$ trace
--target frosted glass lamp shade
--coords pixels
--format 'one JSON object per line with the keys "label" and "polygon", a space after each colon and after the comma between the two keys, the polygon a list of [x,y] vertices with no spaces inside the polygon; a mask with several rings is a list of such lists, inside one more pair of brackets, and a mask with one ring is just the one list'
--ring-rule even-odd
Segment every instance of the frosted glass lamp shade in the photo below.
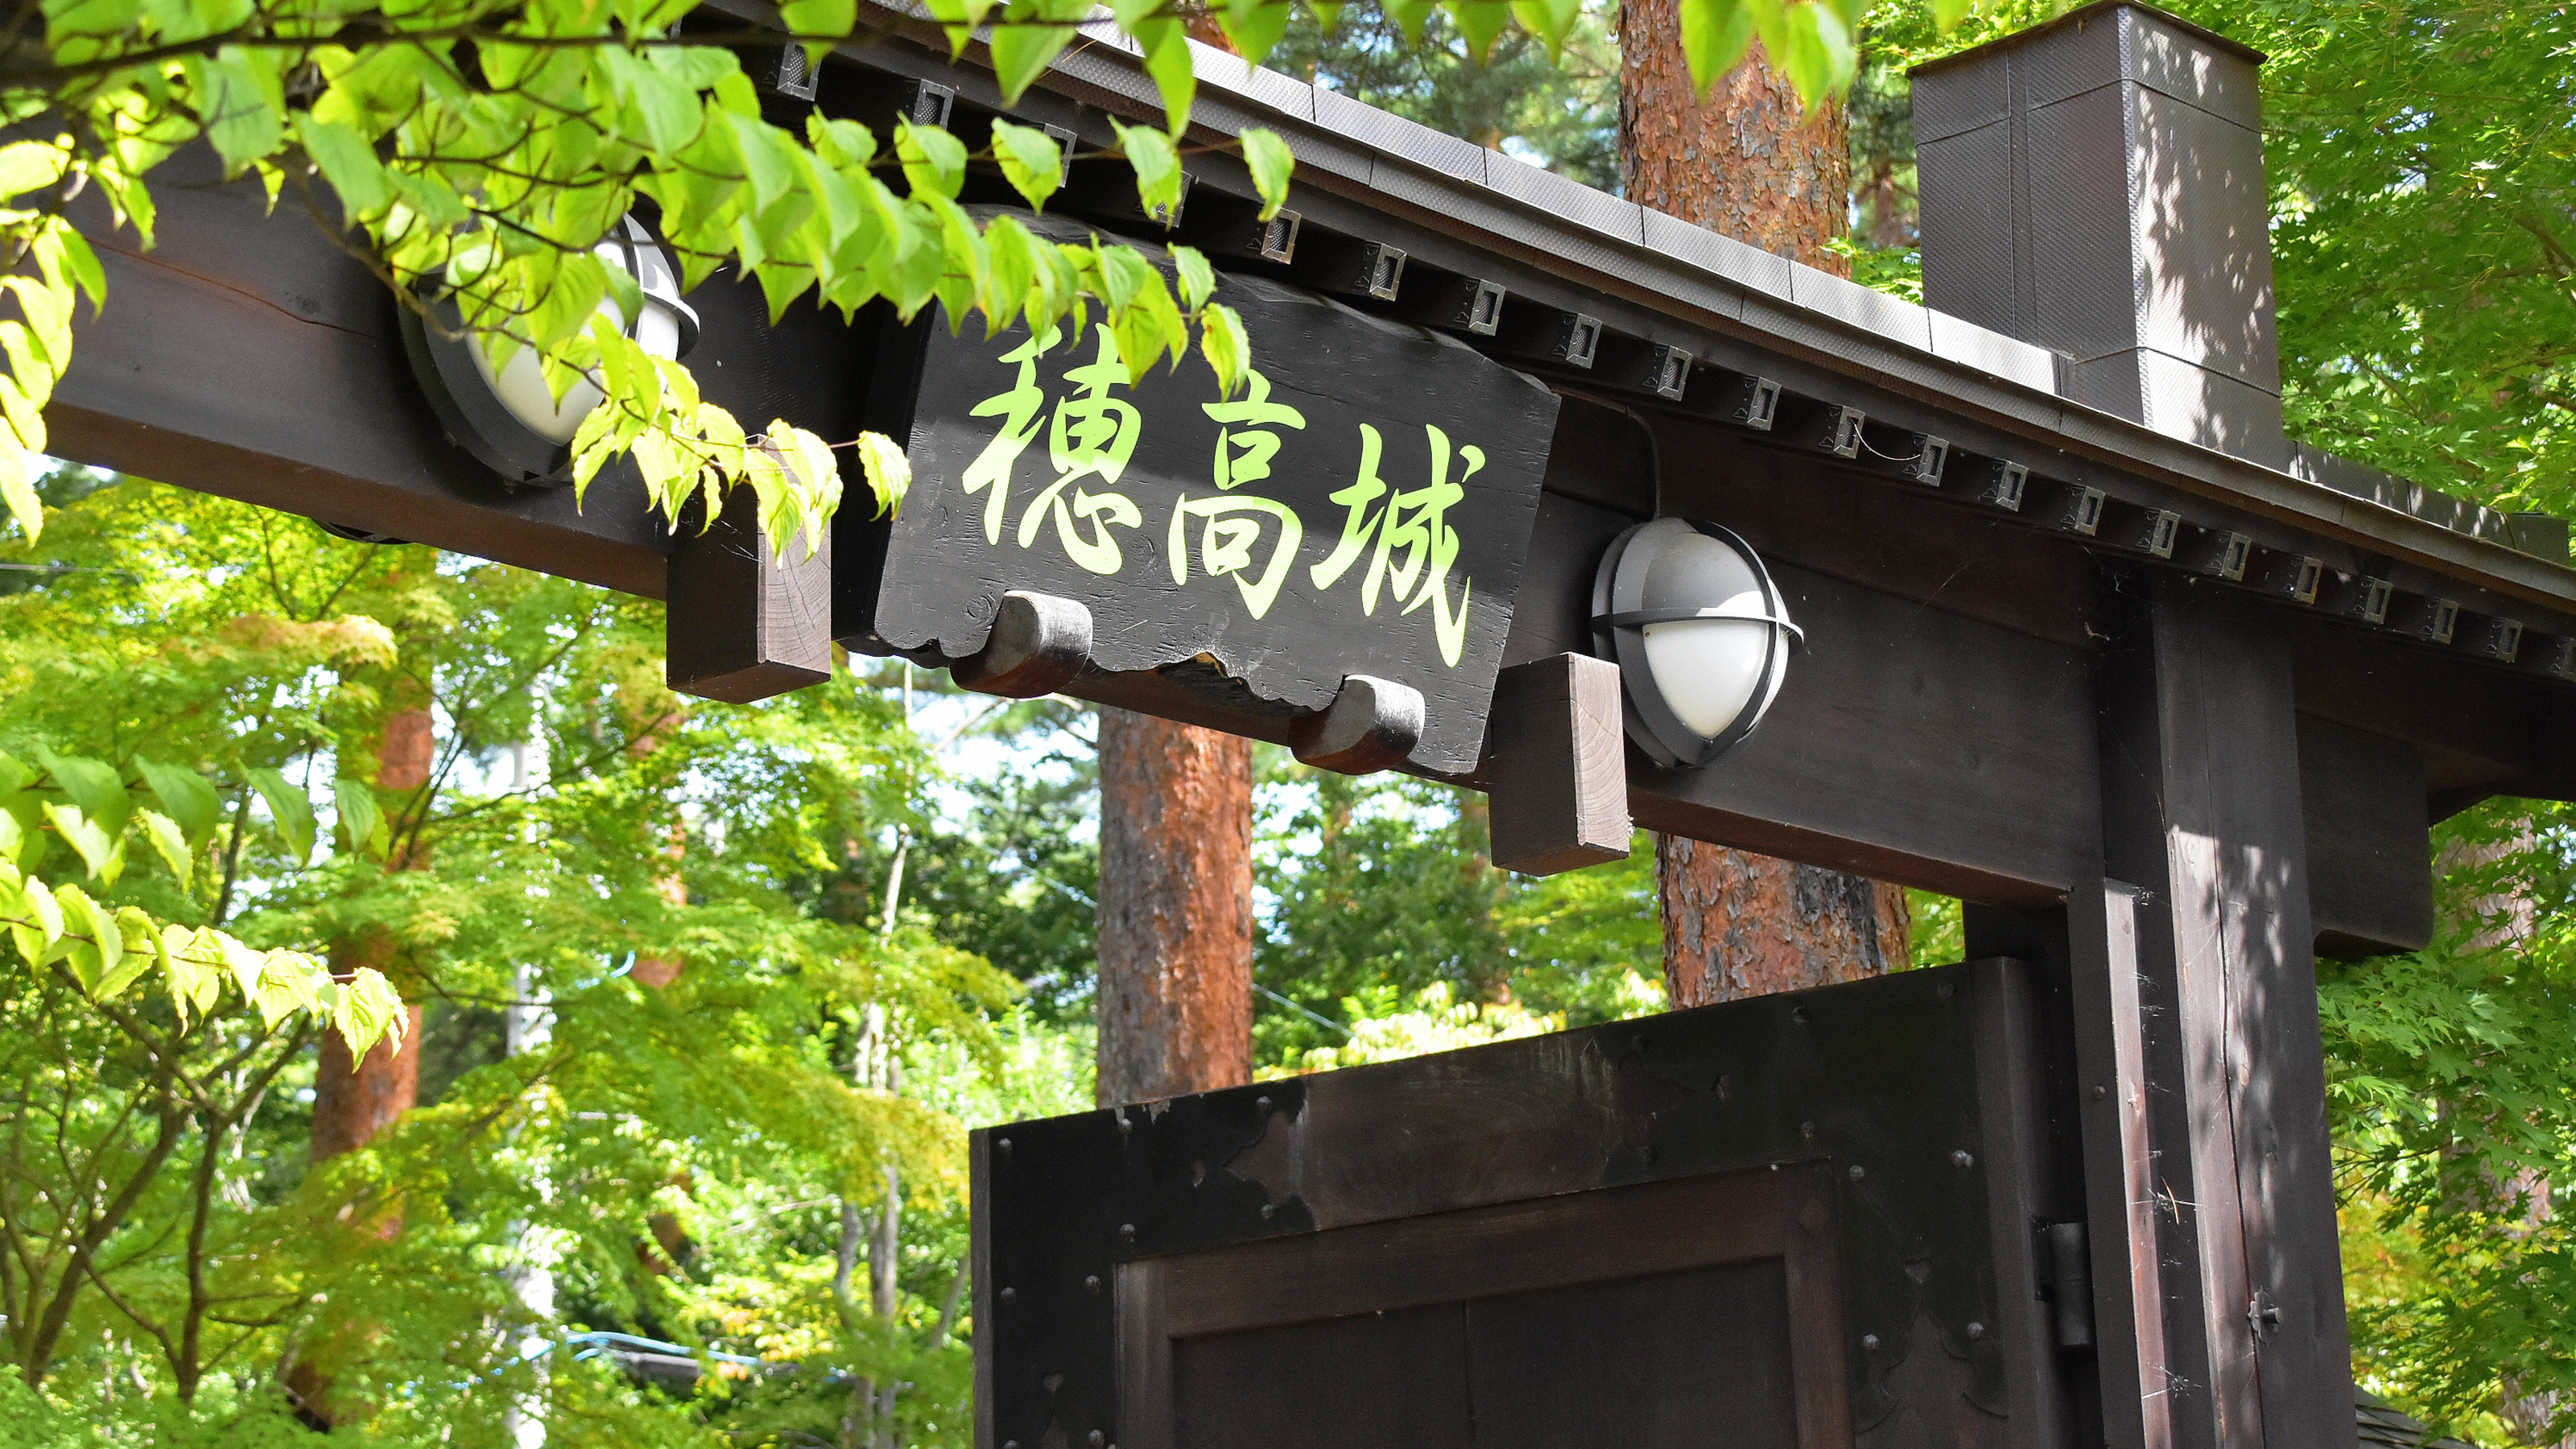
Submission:
{"label": "frosted glass lamp shade", "polygon": [[1765,568],[1745,541],[1715,524],[1661,518],[1628,530],[1612,542],[1596,576],[1593,606],[1596,652],[1620,665],[1626,695],[1628,733],[1652,759],[1669,767],[1704,766],[1750,735],[1782,685],[1787,655],[1803,642]]}
{"label": "frosted glass lamp shade", "polygon": [[[522,347],[497,371],[480,345],[461,335],[460,315],[451,299],[434,302],[434,328],[413,308],[403,309],[404,335],[414,370],[451,440],[512,482],[550,484],[565,481],[571,443],[588,414],[604,400],[603,390],[587,377],[574,382],[559,401],[548,386],[535,353]],[[654,356],[677,359],[694,346],[699,328],[695,313],[680,299],[677,275],[643,223],[630,214],[595,249],[596,256],[635,277],[644,300],[636,316],[624,316],[613,299],[601,302],[600,314],[617,319],[625,332]]]}

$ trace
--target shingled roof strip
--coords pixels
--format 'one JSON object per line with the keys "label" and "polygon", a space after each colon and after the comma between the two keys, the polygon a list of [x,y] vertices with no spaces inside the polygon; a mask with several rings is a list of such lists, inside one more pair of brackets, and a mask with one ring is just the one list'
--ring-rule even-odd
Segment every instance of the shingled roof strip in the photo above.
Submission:
{"label": "shingled roof strip", "polygon": [[1195,77],[1202,86],[1219,87],[1298,120],[1313,122],[1316,108],[1316,87],[1283,73],[1250,64],[1238,55],[1193,40],[1189,42]]}
{"label": "shingled roof strip", "polygon": [[[2035,449],[2062,448],[2155,481],[2333,537],[2554,610],[2576,610],[2576,571],[2474,535],[2456,532],[2372,502],[2356,500],[2305,479],[2158,434],[2135,423],[2064,403],[2022,373],[1980,368],[1992,387],[1961,386],[1961,374],[1976,363],[1914,348],[1840,324],[1796,326],[1805,309],[1747,290],[1739,326],[1813,352],[1827,364],[1848,367],[1968,417],[2029,433]],[[1572,265],[1589,228],[1525,224],[1531,208],[1466,204],[1492,190],[1456,181],[1459,204],[1437,210],[1472,245],[1485,230],[1508,251],[1554,253]],[[1139,118],[1153,113],[1157,93],[1126,46],[1071,46],[1051,64],[1075,96],[1098,104],[1097,93],[1125,98]],[[1360,155],[1383,152],[1324,123],[1319,91],[1318,121],[1302,124],[1285,114],[1277,122],[1303,162],[1312,150],[1320,169],[1363,187],[1376,184],[1358,165]],[[1684,279],[1724,272],[1670,248],[1638,247],[1635,261],[1605,278],[1660,286],[1678,307],[1697,307],[1682,296]],[[944,55],[945,47],[935,26],[900,22],[884,27]],[[1193,121],[1226,134],[1214,121],[1223,108],[1210,106]],[[728,12],[750,14],[748,0],[709,0]],[[875,42],[851,42],[846,49],[864,64]],[[898,7],[876,5],[879,13],[902,16]],[[1262,106],[1262,123],[1278,112]]]}
{"label": "shingled roof strip", "polygon": [[1484,148],[1361,103],[1327,86],[1312,87],[1316,123],[1368,143],[1388,156],[1463,181],[1482,185],[1486,178],[1487,153]]}
{"label": "shingled roof strip", "polygon": [[1552,214],[1637,247],[1645,246],[1643,208],[1560,175],[1529,164],[1498,151],[1488,151],[1486,182],[1490,187]]}
{"label": "shingled roof strip", "polygon": [[1650,209],[1642,209],[1645,247],[1650,251],[1710,271],[1734,283],[1778,297],[1791,295],[1791,261],[1738,240]]}
{"label": "shingled roof strip", "polygon": [[2290,472],[2297,476],[2352,497],[2361,498],[2470,536],[2512,547],[2515,536],[2508,517],[2503,513],[2303,443],[2294,443]]}
{"label": "shingled roof strip", "polygon": [[1925,308],[1801,263],[1792,263],[1792,300],[1797,304],[1921,351],[1933,351],[1930,327]]}
{"label": "shingled roof strip", "polygon": [[2049,351],[1942,312],[1925,308],[1934,355],[2031,388],[2054,393],[2056,385],[2055,357]]}

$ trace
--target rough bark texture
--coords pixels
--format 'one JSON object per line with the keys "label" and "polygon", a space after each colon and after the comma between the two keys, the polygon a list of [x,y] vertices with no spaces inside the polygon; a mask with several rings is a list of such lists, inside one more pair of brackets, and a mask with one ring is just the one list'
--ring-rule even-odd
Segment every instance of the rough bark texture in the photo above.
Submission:
{"label": "rough bark texture", "polygon": [[[353,1066],[347,1044],[335,1031],[324,1034],[318,1063],[310,1151],[315,1165],[364,1146],[384,1127],[417,1102],[422,1009],[416,1003],[408,1008],[401,1042],[381,1041]],[[433,724],[429,709],[400,710],[387,717],[378,755],[377,786],[392,793],[416,791],[430,780],[434,750]],[[334,943],[330,954],[335,974],[345,980],[361,967],[372,967],[394,979],[398,989],[404,987],[396,940],[381,931],[370,931]],[[397,856],[389,868],[406,869],[412,862]]]}
{"label": "rough bark texture", "polygon": [[1670,836],[1658,837],[1658,867],[1666,930],[1665,970],[1672,1007],[1689,1007],[1882,975],[1907,963],[1911,922],[1904,892],[1857,876]]}
{"label": "rough bark texture", "polygon": [[1098,1100],[1103,1106],[1133,1103],[1237,1084],[1250,1080],[1251,967],[1251,744],[1245,739],[1114,709],[1102,710],[1099,753],[1102,812],[1098,939]]}
{"label": "rough bark texture", "polygon": [[1745,61],[1718,81],[1704,104],[1697,99],[1680,40],[1678,0],[1624,0],[1621,12],[1622,79],[1621,172],[1629,200],[1843,276],[1848,265],[1822,250],[1822,243],[1846,230],[1849,199],[1848,121],[1843,101],[1833,100],[1812,114],[1804,112],[1789,81],[1768,66],[1757,41]]}
{"label": "rough bark texture", "polygon": [[[1785,77],[1770,68],[1758,41],[1742,63],[1716,83],[1704,104],[1697,98],[1680,40],[1678,0],[1624,0],[1620,18],[1622,55],[1621,162],[1627,196],[1638,203],[1836,274],[1848,276],[1848,265],[1823,248],[1849,227],[1849,116],[1839,98],[1808,114]],[[1672,1005],[1680,1007],[1873,976],[1908,963],[1910,920],[1903,889],[1836,872],[1665,836],[1658,844],[1658,873],[1666,940],[1666,977]]]}

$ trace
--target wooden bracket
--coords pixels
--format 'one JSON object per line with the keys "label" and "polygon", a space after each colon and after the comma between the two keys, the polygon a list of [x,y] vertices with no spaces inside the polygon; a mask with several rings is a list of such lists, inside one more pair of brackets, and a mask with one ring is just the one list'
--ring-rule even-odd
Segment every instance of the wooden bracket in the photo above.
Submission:
{"label": "wooden bracket", "polygon": [[1054,693],[1070,682],[1089,661],[1093,636],[1092,616],[1084,604],[1054,596],[1016,590],[1005,593],[984,650],[953,665],[950,673],[959,685],[984,693],[1013,698],[1034,698]]}
{"label": "wooden bracket", "polygon": [[1498,677],[1487,757],[1481,771],[1488,784],[1493,863],[1527,875],[1547,875],[1626,858],[1633,833],[1628,805],[1621,678],[1616,664],[1584,654],[1565,653],[1506,668]]}
{"label": "wooden bracket", "polygon": [[733,703],[748,703],[829,679],[832,670],[830,608],[832,575],[829,539],[809,558],[801,536],[781,560],[745,496],[701,532],[692,522],[679,529],[666,564],[666,674],[670,687],[681,693]]}
{"label": "wooden bracket", "polygon": [[1328,709],[1302,717],[1291,728],[1291,741],[1298,759],[1309,765],[1348,774],[1369,773],[1401,764],[1420,741],[1425,721],[1425,700],[1412,686],[1364,675],[1348,675]]}

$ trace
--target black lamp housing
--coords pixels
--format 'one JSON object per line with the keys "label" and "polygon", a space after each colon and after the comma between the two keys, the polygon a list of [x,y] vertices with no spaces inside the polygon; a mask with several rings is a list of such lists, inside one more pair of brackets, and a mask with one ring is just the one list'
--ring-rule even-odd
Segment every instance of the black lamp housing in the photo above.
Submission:
{"label": "black lamp housing", "polygon": [[[400,307],[401,328],[412,369],[449,439],[514,485],[557,486],[570,482],[570,447],[530,428],[508,409],[476,364],[474,338],[467,333],[454,297],[439,295],[440,283],[434,279],[420,288],[421,307]],[[677,273],[645,224],[630,212],[599,245],[607,260],[636,278],[646,306],[667,308],[678,321],[678,357],[686,357],[699,339],[699,320],[680,296]],[[625,335],[635,337],[641,316],[626,318]]]}
{"label": "black lamp housing", "polygon": [[[1782,594],[1753,548],[1735,532],[1707,521],[1663,517],[1627,528],[1611,541],[1595,574],[1591,620],[1595,655],[1618,664],[1622,678],[1627,733],[1645,754],[1666,768],[1697,768],[1713,762],[1751,737],[1782,687],[1789,654],[1804,648],[1802,631],[1790,621]],[[1665,697],[1647,656],[1644,627],[1696,619],[1725,619],[1769,625],[1759,681],[1744,706],[1716,737],[1705,736],[1684,722]],[[1749,614],[1712,600],[1701,606],[1651,607],[1646,604],[1648,581],[1658,557],[1676,541],[1694,535],[1713,539],[1732,551],[1748,569],[1759,593],[1759,613]]]}

